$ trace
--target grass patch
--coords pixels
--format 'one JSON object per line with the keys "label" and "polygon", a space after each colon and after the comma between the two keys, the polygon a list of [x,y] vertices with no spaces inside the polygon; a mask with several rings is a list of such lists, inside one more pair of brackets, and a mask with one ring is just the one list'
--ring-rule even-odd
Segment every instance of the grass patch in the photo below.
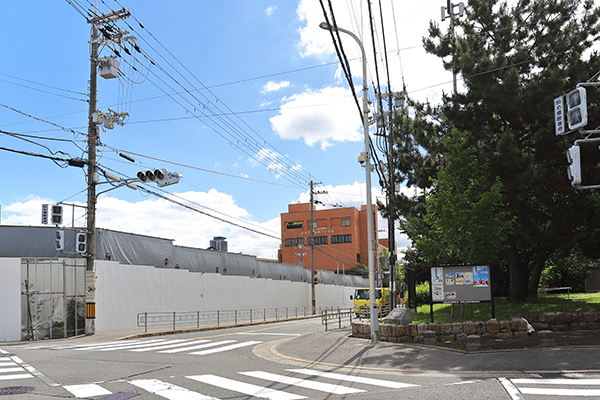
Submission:
{"label": "grass patch", "polygon": [[[566,294],[541,294],[539,298],[529,299],[523,303],[508,302],[505,298],[495,298],[495,317],[499,320],[506,320],[508,316],[519,314],[544,314],[574,312],[591,312],[600,311],[600,293],[578,293],[570,295]],[[446,323],[470,321],[485,321],[492,318],[492,310],[491,303],[476,303],[464,305],[464,317],[461,316],[461,304],[454,304],[454,318],[451,317],[451,304],[434,304],[433,321],[437,323]],[[412,319],[415,324],[431,322],[429,305],[418,306],[417,312],[411,311]]]}

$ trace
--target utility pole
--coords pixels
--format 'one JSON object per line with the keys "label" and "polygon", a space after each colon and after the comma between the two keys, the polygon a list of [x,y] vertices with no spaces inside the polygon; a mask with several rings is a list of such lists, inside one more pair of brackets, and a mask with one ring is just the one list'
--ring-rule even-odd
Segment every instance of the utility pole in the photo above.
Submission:
{"label": "utility pole", "polygon": [[[452,35],[452,41],[454,45],[454,25],[455,21],[454,19],[456,15],[460,16],[464,16],[464,3],[462,2],[455,4],[452,3],[452,0],[447,0],[447,7],[441,6],[441,20],[444,21],[448,16],[450,19],[450,27]],[[453,86],[453,90],[455,95],[457,92],[457,75],[454,66],[454,62],[452,62]],[[454,13],[454,7],[458,7],[459,10],[457,14]]]}
{"label": "utility pole", "polygon": [[98,16],[96,0],[93,19],[87,20],[92,26],[90,65],[90,83],[88,129],[88,156],[87,191],[87,243],[86,266],[86,313],[85,334],[90,335],[95,334],[96,303],[95,299],[96,283],[95,267],[96,253],[96,237],[95,233],[96,207],[96,185],[98,181],[98,175],[96,169],[96,145],[99,138],[99,127],[94,120],[97,112],[96,108],[97,98],[97,77],[99,61],[98,49],[100,45],[99,30],[99,25],[106,24],[130,16],[129,12],[123,9]]}
{"label": "utility pole", "polygon": [[310,185],[310,203],[311,219],[310,223],[311,239],[311,288],[312,310],[312,315],[316,314],[316,306],[315,283],[315,246],[314,233],[315,229],[314,216],[314,194],[323,194],[327,192],[314,192],[314,185],[323,183],[321,182],[314,183],[311,179]]}

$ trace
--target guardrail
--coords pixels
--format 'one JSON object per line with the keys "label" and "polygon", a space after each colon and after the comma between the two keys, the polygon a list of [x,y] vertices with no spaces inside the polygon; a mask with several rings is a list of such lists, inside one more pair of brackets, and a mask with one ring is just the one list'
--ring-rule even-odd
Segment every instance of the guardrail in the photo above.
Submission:
{"label": "guardrail", "polygon": [[[144,327],[144,331],[147,333],[149,328],[164,327],[169,327],[174,331],[178,328],[193,328],[223,326],[234,326],[245,323],[255,323],[271,321],[287,320],[294,318],[307,317],[313,315],[318,316],[317,312],[312,313],[312,307],[296,307],[294,308],[269,308],[257,309],[235,310],[198,311],[176,312],[145,312],[137,314],[137,327]],[[328,308],[323,307],[319,307],[318,312],[319,314]]]}
{"label": "guardrail", "polygon": [[551,288],[538,288],[538,293],[546,293],[546,294],[551,291],[560,291],[567,290],[568,294],[568,299],[570,299],[570,290],[573,288],[571,287],[555,287]]}
{"label": "guardrail", "polygon": [[350,325],[352,325],[352,317],[353,311],[351,308],[344,311],[344,310],[338,308],[337,310],[326,310],[322,311],[321,316],[322,320],[322,324],[325,325],[325,329],[327,332],[328,328],[329,321],[338,321],[338,329],[342,329],[342,322],[344,319],[348,319]]}

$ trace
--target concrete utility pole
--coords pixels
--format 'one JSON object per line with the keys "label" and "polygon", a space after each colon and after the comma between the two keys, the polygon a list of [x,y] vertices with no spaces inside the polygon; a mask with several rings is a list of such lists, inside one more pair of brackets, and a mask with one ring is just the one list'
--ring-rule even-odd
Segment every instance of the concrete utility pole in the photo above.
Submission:
{"label": "concrete utility pole", "polygon": [[90,335],[95,334],[96,303],[95,299],[96,283],[95,267],[96,249],[95,221],[96,217],[96,185],[98,181],[96,162],[96,144],[99,137],[99,127],[93,119],[96,112],[97,94],[98,52],[100,41],[98,31],[99,25],[108,23],[131,16],[129,12],[123,9],[98,16],[96,0],[94,15],[89,21],[92,25],[90,64],[90,83],[88,129],[88,162],[87,185],[87,231],[86,276],[86,313],[85,334]]}
{"label": "concrete utility pole", "polygon": [[314,184],[321,184],[321,182],[314,183],[316,182],[310,181],[310,203],[311,219],[310,223],[311,241],[311,288],[312,310],[312,315],[316,314],[316,305],[315,282],[315,248],[314,233],[315,229],[314,222],[314,194],[322,194],[326,192],[314,192]]}

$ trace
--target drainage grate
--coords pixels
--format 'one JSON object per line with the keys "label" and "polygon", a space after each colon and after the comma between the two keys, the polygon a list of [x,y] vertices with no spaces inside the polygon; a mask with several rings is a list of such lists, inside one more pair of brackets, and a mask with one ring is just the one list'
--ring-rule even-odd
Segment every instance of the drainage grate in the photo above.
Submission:
{"label": "drainage grate", "polygon": [[139,395],[139,393],[115,393],[101,398],[98,400],[125,400]]}
{"label": "drainage grate", "polygon": [[19,386],[15,387],[8,387],[0,388],[0,396],[6,395],[23,394],[33,390],[35,388],[33,387],[22,386]]}

